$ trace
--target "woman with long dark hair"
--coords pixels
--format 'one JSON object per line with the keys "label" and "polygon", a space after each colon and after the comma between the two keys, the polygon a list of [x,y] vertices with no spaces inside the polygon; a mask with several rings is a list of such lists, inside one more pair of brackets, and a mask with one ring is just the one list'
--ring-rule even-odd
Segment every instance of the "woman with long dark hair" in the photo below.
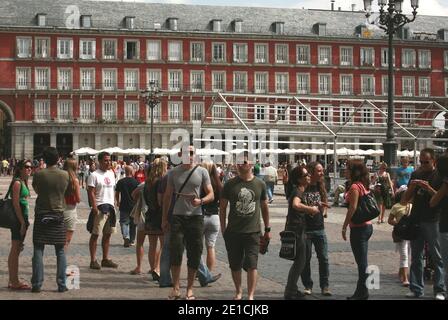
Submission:
{"label": "woman with long dark hair", "polygon": [[65,251],[67,251],[69,245],[73,236],[73,235],[77,221],[77,204],[81,201],[80,190],[80,184],[76,174],[77,166],[76,160],[72,159],[67,159],[64,163],[63,169],[68,172],[69,178],[69,184],[65,196],[65,202],[66,206],[64,212],[64,221],[66,228],[66,238]]}
{"label": "woman with long dark hair", "polygon": [[29,224],[28,220],[29,216],[29,208],[28,199],[30,195],[30,191],[28,185],[28,179],[32,171],[32,163],[28,160],[24,160],[18,162],[15,168],[12,181],[7,195],[11,194],[14,210],[18,220],[18,224],[11,228],[11,247],[8,259],[8,263],[9,281],[8,288],[12,290],[28,290],[32,288],[26,283],[20,281],[18,276],[19,268],[19,257],[20,253],[23,249],[23,244]]}
{"label": "woman with long dark hair", "polygon": [[311,206],[307,205],[303,196],[304,192],[310,183],[310,175],[305,167],[296,167],[291,172],[289,179],[296,187],[291,192],[291,197],[289,198],[289,202],[287,220],[285,230],[288,231],[295,231],[297,240],[296,258],[289,271],[287,283],[284,294],[284,298],[287,300],[295,300],[303,298],[305,295],[298,291],[297,282],[304,269],[306,261],[306,238],[305,233],[306,227],[306,223],[305,219],[306,215],[314,215],[320,212],[319,206]]}
{"label": "woman with long dark hair", "polygon": [[353,300],[367,300],[369,296],[369,292],[366,283],[367,275],[366,270],[368,266],[368,242],[373,233],[372,223],[370,221],[359,224],[355,224],[350,221],[357,208],[359,200],[364,195],[369,193],[369,173],[367,168],[362,160],[349,160],[347,171],[347,178],[350,182],[351,185],[347,197],[347,201],[349,205],[345,220],[342,229],[342,237],[346,242],[346,232],[347,226],[350,226],[350,242],[353,254],[355,258],[358,268],[358,280],[356,289],[353,295],[346,299]]}

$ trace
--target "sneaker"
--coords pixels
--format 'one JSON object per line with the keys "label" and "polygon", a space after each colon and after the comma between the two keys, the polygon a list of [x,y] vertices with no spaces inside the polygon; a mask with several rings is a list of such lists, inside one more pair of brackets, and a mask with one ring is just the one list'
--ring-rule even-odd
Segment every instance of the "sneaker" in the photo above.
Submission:
{"label": "sneaker", "polygon": [[406,294],[406,298],[410,298],[413,299],[411,298],[417,299],[423,297],[423,294],[418,294],[412,291],[410,291],[410,292]]}
{"label": "sneaker", "polygon": [[59,293],[67,292],[69,290],[66,286],[64,287],[59,287],[58,290]]}
{"label": "sneaker", "polygon": [[34,293],[40,293],[41,292],[41,288],[39,287],[32,287],[31,292]]}
{"label": "sneaker", "polygon": [[93,261],[90,264],[90,269],[99,270],[101,269],[101,267],[97,260]]}
{"label": "sneaker", "polygon": [[305,288],[303,292],[305,295],[311,295],[312,293],[312,289],[310,288]]}
{"label": "sneaker", "polygon": [[321,292],[323,296],[332,296],[332,294],[329,289],[330,288],[327,287],[323,288]]}
{"label": "sneaker", "polygon": [[299,291],[298,291],[294,294],[285,294],[284,297],[285,300],[304,300],[306,299],[306,295],[303,293]]}
{"label": "sneaker", "polygon": [[437,293],[435,296],[435,300],[442,300],[440,301],[446,300],[446,298],[444,294],[442,293]]}
{"label": "sneaker", "polygon": [[110,268],[118,268],[118,264],[114,263],[112,260],[108,259],[106,260],[102,260],[101,265],[101,267]]}
{"label": "sneaker", "polygon": [[123,246],[126,248],[130,247],[130,240],[126,238],[125,240],[124,238],[124,242]]}
{"label": "sneaker", "polygon": [[214,276],[212,276],[212,278],[206,283],[200,283],[201,287],[205,287],[209,284],[213,283],[220,279],[222,275],[220,272],[219,274],[218,274]]}
{"label": "sneaker", "polygon": [[130,246],[135,246],[135,242],[134,241],[130,241]]}

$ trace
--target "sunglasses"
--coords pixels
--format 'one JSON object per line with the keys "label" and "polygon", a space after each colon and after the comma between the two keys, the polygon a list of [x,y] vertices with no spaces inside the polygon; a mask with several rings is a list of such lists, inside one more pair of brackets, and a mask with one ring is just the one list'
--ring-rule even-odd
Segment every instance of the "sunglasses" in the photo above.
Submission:
{"label": "sunglasses", "polygon": [[28,165],[27,165],[23,168],[28,169],[32,169],[32,166]]}
{"label": "sunglasses", "polygon": [[421,164],[430,164],[430,161],[420,161]]}

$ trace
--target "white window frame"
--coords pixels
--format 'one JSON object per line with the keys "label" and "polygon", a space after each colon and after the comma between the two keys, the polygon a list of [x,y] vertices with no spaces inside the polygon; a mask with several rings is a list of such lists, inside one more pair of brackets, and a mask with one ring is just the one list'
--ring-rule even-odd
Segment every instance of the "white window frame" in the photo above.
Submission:
{"label": "white window frame", "polygon": [[401,118],[401,120],[400,118],[402,124],[409,124],[413,122],[415,118],[415,106],[405,105],[402,106]]}
{"label": "white window frame", "polygon": [[147,69],[146,76],[146,87],[149,87],[151,82],[154,82],[155,86],[159,87],[157,88],[162,88],[162,82],[161,84],[162,74],[162,70],[160,69]]}
{"label": "white window frame", "polygon": [[[332,75],[327,73],[324,74],[320,73],[318,75],[318,80],[319,94],[322,95],[331,95],[332,93]],[[324,83],[322,82],[323,78],[320,77],[328,77],[328,84],[327,90],[323,90]]]}
{"label": "white window frame", "polygon": [[[289,124],[290,118],[290,106],[281,104],[279,104],[274,106],[275,114],[275,118],[279,124],[283,123],[285,124]],[[284,109],[284,113],[283,111]]]}
{"label": "white window frame", "polygon": [[374,110],[370,107],[362,107],[358,112],[360,119],[360,123],[363,124],[373,125],[375,121],[374,120]]}
{"label": "white window frame", "polygon": [[[140,58],[140,40],[138,39],[125,39],[124,41],[123,50],[123,54],[124,58],[122,58],[126,61],[132,61],[139,60]],[[128,43],[136,43],[136,56],[129,58],[128,57],[128,51],[127,47]]]}
{"label": "white window frame", "polygon": [[[117,120],[117,101],[103,101],[102,104],[102,119],[107,122],[112,122]],[[107,110],[106,111],[106,107],[109,108],[110,106],[110,110]]]}
{"label": "white window frame", "polygon": [[[79,44],[79,58],[82,60],[92,60],[96,58],[96,43],[95,39],[85,39],[81,38]],[[91,43],[90,52],[88,46],[85,49],[84,45],[90,43]],[[82,50],[87,49],[86,53]]]}
{"label": "white window frame", "polygon": [[[201,41],[193,41],[191,42],[190,43],[190,62],[204,62],[205,60],[205,43]],[[196,45],[200,46],[199,48],[195,48]]]}
{"label": "white window frame", "polygon": [[73,118],[73,105],[71,100],[58,100],[57,103],[57,121],[60,122],[68,122],[72,120]]}
{"label": "white window frame", "polygon": [[147,55],[146,59],[149,61],[160,61],[162,56],[161,53],[162,52],[161,47],[161,41],[159,40],[147,40],[146,46],[147,50],[146,55],[147,53]]}
{"label": "white window frame", "polygon": [[[297,105],[295,109],[296,115],[296,124],[304,124],[309,123],[310,119],[310,117],[308,113],[304,107],[300,105]],[[310,106],[306,104],[304,105],[309,108],[310,108]],[[302,120],[302,117],[304,117],[304,120]]]}
{"label": "white window frame", "polygon": [[[226,72],[224,71],[212,71],[212,91],[215,92],[225,92],[226,90]],[[218,76],[219,74],[221,78],[222,76],[222,81],[219,79],[215,78],[215,76]],[[217,85],[222,83],[222,87],[218,87]]]}
{"label": "white window frame", "polygon": [[[259,104],[258,106],[258,104],[254,106],[254,119],[256,123],[264,123],[269,121],[269,106],[267,105]],[[258,112],[261,111],[263,112]]]}
{"label": "white window frame", "polygon": [[[35,89],[38,90],[47,90],[51,89],[51,69],[48,67],[39,67],[35,69]],[[41,81],[39,81],[39,71],[44,71],[42,70],[46,70],[46,78],[43,82],[43,86]]]}
{"label": "white window frame", "polygon": [[191,102],[190,115],[190,121],[202,121],[202,117],[204,113],[205,108],[204,106],[204,102]]}
{"label": "white window frame", "polygon": [[402,96],[407,97],[414,97],[415,95],[415,77],[405,76],[403,77],[402,78]]}
{"label": "white window frame", "polygon": [[124,87],[125,91],[138,91],[139,89],[139,77],[140,77],[139,73],[139,69],[125,69],[124,72],[124,82],[125,80]]}
{"label": "white window frame", "polygon": [[[413,49],[403,49],[402,52],[402,68],[416,68],[416,51]],[[411,61],[407,61],[408,59],[409,57]],[[407,56],[410,55],[410,57]]]}
{"label": "white window frame", "polygon": [[[234,103],[233,108],[235,112],[243,121],[247,121],[248,119],[248,106],[244,104],[235,104]],[[239,121],[234,114],[233,116],[234,120],[232,121],[237,124],[239,123]]]}
{"label": "white window frame", "polygon": [[[152,109],[153,111],[153,122],[156,123],[161,123],[161,104],[159,103]],[[148,111],[146,111],[146,115],[147,123],[150,123],[151,121],[151,109],[149,108],[144,108]]]}
{"label": "white window frame", "polygon": [[[117,84],[117,69],[105,68],[103,69],[102,70],[102,87],[104,91],[113,91],[118,89]],[[111,73],[113,72],[114,73],[109,75],[114,75],[114,77],[113,79],[106,79],[106,73]]]}
{"label": "white window frame", "polygon": [[[168,104],[168,115],[169,123],[180,123],[183,121],[182,114],[182,108],[183,110],[182,102],[180,101],[170,101]],[[174,106],[177,106],[175,109]]]}
{"label": "white window frame", "polygon": [[[248,73],[246,72],[237,71],[233,72],[233,91],[236,93],[246,93],[248,88]],[[243,84],[243,88],[241,88],[241,81]],[[238,78],[238,77],[243,77],[239,79]]]}
{"label": "white window frame", "polygon": [[[381,48],[381,66],[384,67],[388,67],[388,48]],[[392,58],[393,62],[393,66],[395,66],[395,57],[396,57],[395,53],[395,49],[393,49],[393,54]]]}
{"label": "white window frame", "polygon": [[137,122],[139,119],[139,102],[137,101],[125,101],[124,106],[124,121],[127,122]]}
{"label": "white window frame", "polygon": [[[340,77],[340,95],[353,95],[353,74],[341,74]],[[343,81],[348,79],[349,81],[349,83],[348,84]]]}
{"label": "white window frame", "polygon": [[[226,61],[226,43],[220,42],[213,42],[212,45],[212,53],[211,51],[212,57],[212,62],[217,63],[225,63]],[[219,47],[220,49],[215,52],[215,48]],[[216,56],[215,53],[218,53]]]}
{"label": "white window frame", "polygon": [[354,117],[350,118],[352,115],[354,111],[354,107],[351,105],[340,105],[339,108],[339,120],[340,124],[344,124],[348,119],[347,125],[353,125],[354,123]]}
{"label": "white window frame", "polygon": [[50,38],[42,37],[36,37],[35,40],[35,58],[39,58],[43,59],[50,58],[51,42]]}
{"label": "white window frame", "polygon": [[[268,44],[264,43],[255,43],[254,48],[254,62],[257,64],[265,64],[269,63],[269,48]],[[260,49],[263,48],[263,50]]]}
{"label": "white window frame", "polygon": [[[182,91],[183,87],[182,81],[183,77],[183,73],[182,70],[168,70],[168,91],[172,91],[177,92]],[[171,76],[173,75],[177,75],[176,77],[177,79]]]}
{"label": "white window frame", "polygon": [[233,62],[236,63],[247,63],[248,61],[248,44],[246,43],[234,43],[233,46]]}
{"label": "white window frame", "polygon": [[[321,65],[332,65],[332,60],[331,62],[332,56],[332,47],[330,46],[318,46],[318,64]],[[328,56],[325,56],[324,53],[325,53],[324,50],[329,50],[328,52]]]}
{"label": "white window frame", "polygon": [[360,66],[363,67],[371,67],[375,66],[375,52],[374,48],[370,47],[361,47],[360,50]]}
{"label": "white window frame", "polygon": [[190,91],[193,92],[203,92],[204,90],[204,79],[205,81],[204,71],[196,70],[191,70],[190,73]]}
{"label": "white window frame", "polygon": [[[102,42],[102,58],[105,60],[116,60],[117,58],[117,39],[103,39]],[[106,55],[106,42],[109,42],[114,43],[114,55]]]}
{"label": "white window frame", "polygon": [[45,122],[51,120],[51,114],[50,107],[51,109],[50,100],[35,100],[34,105],[34,121],[39,122]]}
{"label": "white window frame", "polygon": [[[382,95],[384,96],[388,96],[388,87],[386,85],[386,81],[388,84],[389,78],[388,80],[388,75],[383,75],[382,78],[381,89],[382,87]],[[393,89],[393,93],[395,93],[395,86]],[[393,80],[395,80],[395,76],[393,79]],[[394,85],[395,83],[395,81],[394,81]]]}
{"label": "white window frame", "polygon": [[[342,46],[341,48],[340,46],[340,65],[343,66],[353,66],[353,47]],[[348,53],[343,50],[347,50],[349,54],[345,54],[343,53]]]}
{"label": "white window frame", "polygon": [[[95,68],[80,68],[80,90],[94,90],[95,88]],[[86,75],[89,74],[88,78],[87,76],[83,76]]]}
{"label": "white window frame", "polygon": [[[431,51],[429,50],[418,50],[418,54],[419,66],[420,69],[430,69],[431,67]],[[425,56],[426,54],[426,58]]]}
{"label": "white window frame", "polygon": [[[58,38],[57,41],[57,58],[60,59],[73,59],[73,39],[69,38]],[[64,42],[64,48],[61,47]],[[64,49],[63,53],[62,49]],[[68,46],[67,44],[68,41]]]}
{"label": "white window frame", "polygon": [[[183,60],[182,49],[183,51],[183,45],[182,41],[168,41],[168,61],[173,62],[178,62]],[[173,46],[177,46],[176,50],[173,50],[176,48]]]}
{"label": "white window frame", "polygon": [[275,63],[278,64],[288,64],[289,62],[289,45],[287,44],[282,43],[280,44],[275,44]]}
{"label": "white window frame", "polygon": [[25,67],[16,67],[16,88],[19,90],[27,90],[31,89],[31,68]]}
{"label": "white window frame", "polygon": [[212,123],[217,124],[224,124],[226,121],[227,106],[223,105],[213,105],[212,110]]}
{"label": "white window frame", "polygon": [[84,123],[93,122],[95,119],[96,114],[95,113],[95,101],[93,100],[81,100],[80,102],[80,106],[79,121]]}
{"label": "white window frame", "polygon": [[430,77],[419,77],[419,96],[424,97],[429,97],[431,94],[431,81]]}
{"label": "white window frame", "polygon": [[[308,73],[297,73],[296,77],[297,79],[297,93],[300,94],[309,94],[310,92],[310,74]],[[301,85],[302,81],[301,82],[302,78],[300,77],[305,77],[306,81],[305,85]]]}
{"label": "white window frame", "polygon": [[[58,68],[57,71],[57,76],[58,90],[71,90],[73,87],[73,70],[70,68]],[[64,73],[69,72],[69,75]]]}
{"label": "white window frame", "polygon": [[445,78],[445,96],[448,97],[448,78]]}
{"label": "white window frame", "polygon": [[448,70],[448,50],[445,50],[444,53],[444,69],[447,70]]}
{"label": "white window frame", "polygon": [[[332,124],[333,122],[333,114],[332,109],[333,111],[333,106],[329,105],[319,105],[318,108],[318,113],[317,115],[319,119],[323,122],[328,124]],[[325,110],[328,112],[328,121],[324,121],[326,120],[322,118],[324,109]]]}
{"label": "white window frame", "polygon": [[32,56],[32,38],[30,37],[22,37],[22,36],[16,38],[16,54],[17,58],[31,58]]}
{"label": "white window frame", "polygon": [[[297,64],[300,65],[309,65],[310,63],[310,45],[305,45],[301,44],[296,46],[296,56]],[[301,48],[306,49],[306,52],[301,52]],[[304,55],[304,53],[306,53],[306,58]]]}
{"label": "white window frame", "polygon": [[[375,77],[372,75],[361,75],[361,94],[364,95],[375,95]],[[367,84],[371,83],[370,84],[370,85]]]}
{"label": "white window frame", "polygon": [[268,93],[269,76],[269,72],[254,72],[254,92],[257,94],[264,94]]}
{"label": "white window frame", "polygon": [[289,73],[275,73],[275,92],[278,94],[285,94],[289,93]]}

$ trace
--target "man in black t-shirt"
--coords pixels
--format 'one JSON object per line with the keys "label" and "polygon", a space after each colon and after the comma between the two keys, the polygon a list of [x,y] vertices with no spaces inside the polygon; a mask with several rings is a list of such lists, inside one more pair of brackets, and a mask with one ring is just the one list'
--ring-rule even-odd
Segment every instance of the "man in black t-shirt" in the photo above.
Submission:
{"label": "man in black t-shirt", "polygon": [[123,236],[124,242],[124,247],[128,247],[134,243],[136,235],[136,227],[133,220],[130,216],[134,203],[131,195],[132,193],[138,185],[137,180],[133,177],[134,175],[133,168],[130,166],[125,166],[125,173],[126,177],[118,181],[116,187],[116,191],[115,195],[116,199],[116,206],[120,205],[119,206],[120,216],[120,221],[121,231]]}
{"label": "man in black t-shirt", "polygon": [[423,259],[425,240],[428,244],[429,253],[434,266],[434,282],[433,289],[435,300],[445,300],[445,290],[443,265],[440,252],[439,233],[439,211],[430,208],[430,202],[431,198],[441,186],[441,179],[436,175],[434,151],[431,149],[423,149],[420,154],[420,161],[421,167],[416,171],[412,173],[407,190],[403,198],[403,202],[412,202],[413,206],[411,212],[411,216],[420,226],[418,239],[411,240],[411,253],[412,259],[410,271],[410,291],[406,296],[410,298],[421,298],[424,294]]}

